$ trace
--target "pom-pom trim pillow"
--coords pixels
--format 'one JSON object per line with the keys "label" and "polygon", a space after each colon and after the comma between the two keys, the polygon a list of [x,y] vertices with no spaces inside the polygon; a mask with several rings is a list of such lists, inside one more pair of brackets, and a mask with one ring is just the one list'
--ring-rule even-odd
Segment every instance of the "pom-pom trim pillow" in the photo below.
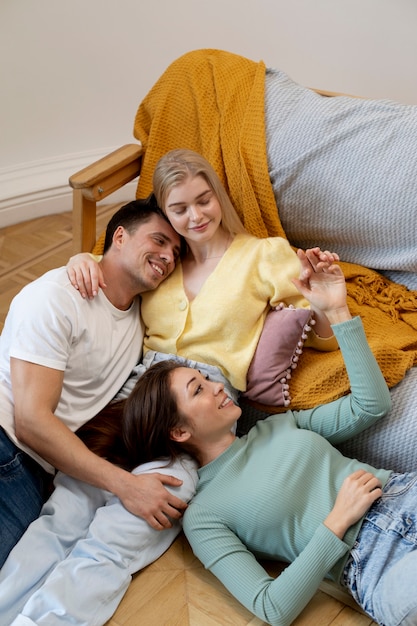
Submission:
{"label": "pom-pom trim pillow", "polygon": [[308,309],[286,307],[282,304],[267,314],[262,332],[254,355],[248,371],[246,391],[242,393],[242,397],[261,404],[271,406],[288,406],[291,401],[289,386],[292,371],[296,368],[303,349],[304,343],[311,328],[314,323],[312,312]]}

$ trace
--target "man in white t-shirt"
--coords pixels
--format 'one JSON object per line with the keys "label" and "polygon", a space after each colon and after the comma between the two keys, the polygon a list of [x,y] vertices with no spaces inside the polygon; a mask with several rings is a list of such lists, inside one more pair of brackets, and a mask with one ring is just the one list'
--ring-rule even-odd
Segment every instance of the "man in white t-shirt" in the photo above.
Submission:
{"label": "man in white t-shirt", "polygon": [[169,528],[181,515],[187,504],[167,490],[165,486],[178,487],[182,482],[173,476],[160,473],[135,475],[119,468],[91,452],[74,432],[112,400],[127,378],[141,355],[143,335],[139,312],[139,293],[156,288],[173,270],[180,248],[180,239],[160,211],[146,201],[133,201],[118,211],[107,226],[105,250],[101,263],[105,286],[93,300],[81,298],[70,283],[65,268],[52,270],[22,289],[12,302],[0,341],[0,566],[32,520],[38,517],[56,468],[74,478],[114,494],[129,512],[142,518],[157,530]]}

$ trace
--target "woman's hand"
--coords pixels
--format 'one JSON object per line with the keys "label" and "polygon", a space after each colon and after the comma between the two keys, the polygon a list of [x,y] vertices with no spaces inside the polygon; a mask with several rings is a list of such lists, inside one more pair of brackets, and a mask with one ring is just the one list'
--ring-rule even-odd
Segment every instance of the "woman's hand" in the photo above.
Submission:
{"label": "woman's hand", "polygon": [[[293,282],[302,295],[310,302],[311,308],[315,313],[316,319],[325,316],[330,324],[341,322],[351,318],[347,304],[347,293],[345,280],[342,270],[336,262],[340,260],[337,254],[322,250],[317,247],[304,251],[299,249],[297,253],[301,263],[301,271],[298,279],[293,279]],[[316,328],[316,332],[320,335],[320,330]]]}
{"label": "woman's hand", "polygon": [[75,289],[79,290],[80,294],[83,298],[87,298],[91,299],[97,295],[99,288],[105,288],[106,286],[101,268],[97,260],[90,253],[79,253],[70,258],[66,266],[68,276],[71,283]]}
{"label": "woman's hand", "polygon": [[337,536],[342,540],[349,527],[361,519],[371,506],[382,494],[381,481],[370,472],[361,469],[346,477],[341,486],[332,510],[324,521],[324,524]]}

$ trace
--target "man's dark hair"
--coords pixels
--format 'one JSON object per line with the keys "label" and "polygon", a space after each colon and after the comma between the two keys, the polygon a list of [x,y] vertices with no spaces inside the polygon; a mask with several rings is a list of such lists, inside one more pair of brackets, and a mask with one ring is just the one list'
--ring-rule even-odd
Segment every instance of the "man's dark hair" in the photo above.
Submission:
{"label": "man's dark hair", "polygon": [[117,228],[121,225],[130,235],[134,232],[140,224],[145,223],[151,219],[153,215],[158,215],[169,223],[165,215],[158,206],[156,202],[155,196],[152,194],[145,199],[140,199],[134,200],[123,206],[114,214],[107,225],[103,250],[103,255],[109,249],[112,243],[114,234]]}

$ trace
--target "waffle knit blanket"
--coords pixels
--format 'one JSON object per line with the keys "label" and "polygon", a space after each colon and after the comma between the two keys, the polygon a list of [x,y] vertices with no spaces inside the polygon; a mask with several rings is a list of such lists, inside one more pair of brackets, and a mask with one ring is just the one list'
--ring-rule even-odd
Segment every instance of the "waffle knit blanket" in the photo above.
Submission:
{"label": "waffle knit blanket", "polygon": [[[265,65],[225,51],[206,49],[187,53],[172,63],[159,79],[139,106],[134,123],[134,136],[143,144],[145,151],[136,197],[145,197],[152,191],[152,174],[157,161],[166,152],[175,148],[189,148],[201,153],[214,166],[247,230],[255,236],[286,236],[281,224],[268,172],[264,107],[265,83]],[[347,279],[349,305],[352,315],[361,315],[369,342],[390,387],[396,385],[417,361],[417,293],[390,281],[372,270],[350,263],[340,263]],[[335,399],[349,390],[349,384],[340,352],[322,353],[306,348],[291,381],[292,408],[304,408]]]}

